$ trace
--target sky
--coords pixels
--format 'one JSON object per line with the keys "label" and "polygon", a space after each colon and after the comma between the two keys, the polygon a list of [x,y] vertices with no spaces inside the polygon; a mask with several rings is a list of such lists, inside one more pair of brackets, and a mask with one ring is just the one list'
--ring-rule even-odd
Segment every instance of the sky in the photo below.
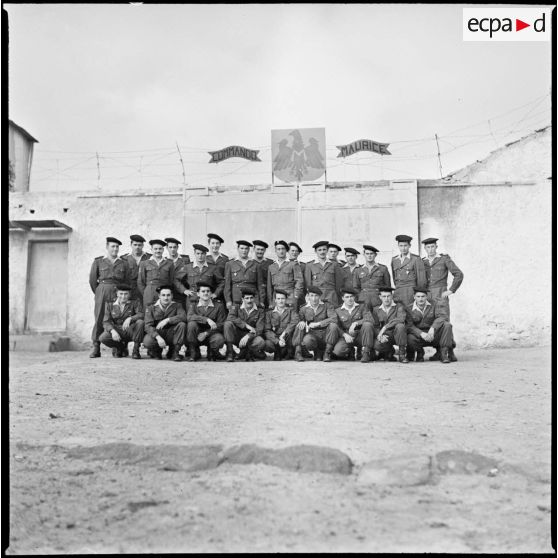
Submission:
{"label": "sky", "polygon": [[[435,5],[326,5],[308,4],[244,5],[4,4],[9,22],[9,117],[36,138],[30,190],[160,188],[271,183],[271,129],[325,127],[328,181],[439,178],[487,156],[493,150],[551,123],[551,42],[463,42],[461,4]],[[336,146],[360,139],[389,143],[391,156],[365,152],[338,159]],[[208,153],[231,145],[260,150],[261,163],[236,158],[210,165]]]}

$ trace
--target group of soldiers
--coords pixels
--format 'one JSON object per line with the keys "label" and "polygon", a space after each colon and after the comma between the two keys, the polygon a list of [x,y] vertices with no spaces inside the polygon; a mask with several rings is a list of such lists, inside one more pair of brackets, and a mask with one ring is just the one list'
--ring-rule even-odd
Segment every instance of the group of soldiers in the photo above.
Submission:
{"label": "group of soldiers", "polygon": [[[133,342],[132,358],[139,359],[142,342],[150,358],[161,359],[164,348],[168,359],[195,361],[201,358],[200,345],[207,346],[207,360],[262,360],[271,352],[274,360],[311,358],[328,362],[335,359],[374,361],[424,362],[425,346],[432,346],[437,350],[430,359],[447,363],[456,361],[448,298],[456,292],[463,280],[463,273],[447,254],[437,254],[437,238],[422,240],[426,254],[424,258],[410,252],[412,236],[396,235],[399,252],[391,261],[394,289],[387,266],[375,261],[378,251],[373,245],[363,245],[364,266],[356,263],[359,251],[351,247],[344,247],[346,261],[338,258],[341,247],[326,240],[314,243],[315,259],[308,262],[298,261],[302,250],[297,243],[279,240],[274,243],[275,260],[264,256],[269,245],[261,240],[237,240],[237,257],[231,258],[221,253],[222,237],[210,232],[207,244],[193,244],[193,259],[179,252],[180,241],[172,237],[150,240],[151,253],[144,252],[145,239],[139,235],[130,235],[131,252],[122,256],[117,255],[122,242],[112,236],[106,238],[106,255],[95,258],[90,271],[90,285],[95,297],[92,358],[100,357],[100,343],[112,348],[113,357],[129,356],[128,343]],[[225,357],[219,351],[226,345]],[[453,283],[448,287],[449,273]]]}

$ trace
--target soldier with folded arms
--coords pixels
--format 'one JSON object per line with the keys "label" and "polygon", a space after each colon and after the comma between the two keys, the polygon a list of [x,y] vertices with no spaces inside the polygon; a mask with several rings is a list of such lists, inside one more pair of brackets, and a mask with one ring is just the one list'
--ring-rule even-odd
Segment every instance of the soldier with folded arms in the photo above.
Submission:
{"label": "soldier with folded arms", "polygon": [[124,351],[127,347],[128,342],[134,342],[132,357],[134,359],[141,359],[139,349],[144,336],[144,329],[143,310],[140,300],[130,300],[131,288],[129,285],[121,284],[116,286],[116,302],[106,302],[103,326],[105,330],[98,340],[107,346],[112,348],[113,357],[119,358],[123,356],[127,356]]}
{"label": "soldier with folded arms", "polygon": [[441,363],[447,363],[457,361],[453,352],[453,341],[452,324],[448,321],[447,306],[441,301],[428,302],[427,297],[427,289],[419,287],[415,287],[414,303],[408,307],[407,316],[407,343],[410,349],[409,360],[414,360],[414,354],[416,350],[416,362],[424,362],[424,346],[432,346],[439,350]]}
{"label": "soldier with folded arms", "polygon": [[378,353],[378,358],[384,358],[385,362],[398,360],[394,357],[394,345],[398,345],[399,349],[399,362],[405,363],[409,362],[406,355],[407,340],[406,323],[406,310],[402,304],[394,302],[393,297],[393,288],[387,286],[383,286],[379,288],[381,303],[382,304],[373,308],[372,313],[374,324],[375,339],[374,348]]}
{"label": "soldier with folded arms", "polygon": [[163,349],[168,346],[168,353],[174,361],[182,360],[179,351],[185,341],[187,315],[183,306],[173,300],[173,285],[162,285],[156,288],[159,298],[155,303],[148,305],[145,311],[145,333],[143,344],[148,349],[150,356],[161,360]]}
{"label": "soldier with folded arms", "polygon": [[201,358],[200,345],[208,346],[207,357],[208,361],[216,361],[221,359],[219,351],[225,344],[223,333],[224,324],[227,318],[227,312],[222,302],[212,299],[213,285],[199,280],[196,284],[197,294],[196,300],[189,302],[187,316],[187,341],[189,349],[188,361],[194,361]]}
{"label": "soldier with folded arms", "polygon": [[295,309],[287,306],[288,292],[280,289],[275,289],[275,307],[267,311],[265,317],[264,335],[265,339],[265,352],[274,353],[274,361],[279,361],[292,355],[292,335],[298,322],[298,314]]}

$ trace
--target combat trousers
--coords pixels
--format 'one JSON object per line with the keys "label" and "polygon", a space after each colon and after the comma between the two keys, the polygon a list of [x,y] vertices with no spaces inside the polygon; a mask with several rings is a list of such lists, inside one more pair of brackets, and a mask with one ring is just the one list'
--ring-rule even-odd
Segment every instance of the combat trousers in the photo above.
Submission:
{"label": "combat trousers", "polygon": [[326,344],[334,345],[337,339],[337,334],[338,328],[336,324],[329,324],[326,328],[318,329],[309,329],[308,332],[296,328],[293,337],[293,346],[301,345],[309,351],[322,350],[324,349]]}
{"label": "combat trousers", "polygon": [[92,339],[93,343],[98,343],[100,337],[104,330],[103,323],[104,319],[105,307],[105,302],[113,302],[116,298],[116,285],[111,283],[100,283],[95,290],[95,295],[94,316],[95,320],[92,332]]}
{"label": "combat trousers", "polygon": [[[196,322],[188,322],[186,338],[188,344],[194,344],[199,347],[201,345],[206,345],[211,349],[218,350],[224,346],[225,340],[223,334],[216,330],[211,330],[209,325]],[[197,337],[200,333],[209,331],[209,334],[202,342],[198,341]]]}
{"label": "combat trousers", "polygon": [[388,352],[393,350],[393,346],[396,345],[400,348],[407,345],[407,335],[406,328],[405,324],[397,324],[394,329],[384,334],[388,336],[388,341],[384,343],[380,342],[378,336],[376,339],[374,345],[374,349],[382,353]]}
{"label": "combat trousers", "polygon": [[442,298],[442,293],[449,289],[445,286],[439,287],[430,287],[427,294],[427,298],[431,303],[434,301],[445,306],[446,312],[447,310],[448,320],[450,315],[449,298]]}
{"label": "combat trousers", "polygon": [[113,327],[121,337],[121,341],[114,341],[110,332],[103,332],[99,338],[99,342],[102,343],[108,347],[116,348],[124,344],[126,345],[130,342],[141,343],[144,337],[144,321],[140,319],[131,324],[127,331],[123,331],[122,326]]}
{"label": "combat trousers", "polygon": [[278,345],[280,334],[273,332],[266,332],[264,336],[265,338],[265,346],[264,351],[270,353],[275,353],[276,350],[282,348],[290,351],[292,347],[292,335],[288,334],[285,335],[285,347],[281,347]]}
{"label": "combat trousers", "polygon": [[379,289],[374,289],[366,290],[362,289],[358,299],[359,303],[363,303],[370,309],[374,308],[373,307],[381,305],[381,300],[379,297]]}
{"label": "combat trousers", "polygon": [[[354,347],[358,347],[372,349],[374,344],[374,331],[373,324],[365,322],[357,332],[357,334],[354,340],[351,344]],[[342,330],[338,326],[338,339],[334,345],[333,352],[337,357],[344,358],[348,356],[349,352],[349,345],[344,338]]]}
{"label": "combat trousers", "polygon": [[[232,343],[238,347],[240,340],[249,332],[246,330],[242,330],[233,323],[227,320],[224,324],[224,338],[226,343]],[[260,336],[251,336],[245,348],[249,348],[253,351],[257,352],[264,351],[265,347],[265,340]]]}
{"label": "combat trousers", "polygon": [[395,288],[393,295],[393,300],[396,302],[400,302],[407,306],[408,306],[414,302],[414,289],[415,285],[400,285]]}
{"label": "combat trousers", "polygon": [[[160,335],[165,341],[167,345],[176,347],[178,349],[184,344],[186,333],[186,322],[180,322],[175,325],[168,326],[159,330],[156,330],[158,335]],[[154,334],[146,334],[143,340],[144,347],[148,349],[159,349],[159,345]]]}
{"label": "combat trousers", "polygon": [[[446,348],[451,349],[453,346],[453,341],[452,324],[448,322],[444,322],[440,328],[436,331],[432,342],[427,342],[419,336],[412,332],[407,335],[407,343],[410,349],[415,350],[427,346],[432,346],[438,348]],[[427,333],[427,330],[423,332]]]}

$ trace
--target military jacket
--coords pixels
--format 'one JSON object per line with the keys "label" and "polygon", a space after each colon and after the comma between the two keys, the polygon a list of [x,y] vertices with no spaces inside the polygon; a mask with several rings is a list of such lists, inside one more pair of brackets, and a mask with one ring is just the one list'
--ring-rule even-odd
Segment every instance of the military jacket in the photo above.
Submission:
{"label": "military jacket", "polygon": [[357,288],[361,291],[367,292],[376,290],[381,286],[391,286],[391,278],[387,266],[375,262],[371,269],[368,266],[364,265],[359,268],[357,275]]}
{"label": "military jacket", "polygon": [[116,327],[121,327],[127,318],[131,318],[131,323],[135,322],[139,319],[143,319],[143,310],[141,300],[130,300],[125,305],[123,309],[115,302],[109,302],[105,303],[105,311],[103,325],[105,331],[109,332]]}
{"label": "military jacket", "polygon": [[110,284],[115,285],[121,283],[129,285],[130,283],[128,266],[126,264],[121,258],[117,258],[113,263],[106,257],[98,257],[93,261],[90,272],[89,281],[92,291],[95,292],[99,284]]}
{"label": "military jacket", "polygon": [[360,292],[359,282],[358,284],[358,278],[361,266],[357,265],[351,270],[348,264],[346,264],[342,267],[343,279],[343,286],[346,288],[352,288]]}
{"label": "military jacket", "polygon": [[[129,275],[130,283],[133,288],[137,288],[137,280],[138,276],[139,266],[132,254],[124,254],[120,257],[127,263],[129,270]],[[147,260],[151,258],[152,255],[148,253],[143,253],[140,259],[140,263]]]}
{"label": "military jacket", "polygon": [[199,267],[198,263],[189,263],[182,267],[179,271],[175,272],[175,288],[179,293],[183,294],[186,288],[195,292],[191,300],[197,300],[197,286],[199,282],[207,282],[212,286],[213,291],[217,298],[223,293],[224,285],[224,278],[219,269],[213,264],[209,264]]}
{"label": "military jacket", "polygon": [[404,306],[399,303],[394,303],[389,309],[387,314],[382,305],[372,308],[372,315],[374,326],[376,333],[383,328],[386,332],[394,329],[397,324],[405,324],[406,320],[406,311]]}
{"label": "military jacket", "polygon": [[148,305],[145,312],[145,330],[147,334],[156,335],[156,325],[164,319],[169,318],[169,322],[167,327],[176,325],[181,322],[187,323],[187,315],[182,305],[177,302],[172,301],[164,310],[159,300],[156,303]]}
{"label": "military jacket", "polygon": [[297,299],[302,295],[304,287],[304,282],[301,267],[297,262],[286,260],[280,265],[276,262],[272,262],[268,268],[267,277],[267,296],[270,304],[274,304],[274,297],[275,289],[281,289],[285,290],[291,294]]}
{"label": "military jacket", "polygon": [[363,321],[372,322],[372,317],[369,311],[366,309],[364,304],[355,304],[352,314],[342,306],[334,310],[337,317],[337,324],[343,332],[348,333],[349,329],[354,322],[357,328],[362,326]]}
{"label": "military jacket", "polygon": [[187,318],[187,322],[195,322],[201,324],[207,324],[208,318],[214,321],[217,325],[217,331],[223,332],[223,325],[227,318],[227,312],[225,306],[220,302],[216,301],[212,301],[212,305],[204,306],[205,305],[200,305],[196,302],[193,302],[188,305]]}
{"label": "military jacket", "polygon": [[253,310],[249,313],[245,309],[241,307],[243,305],[233,304],[230,309],[227,317],[227,321],[231,322],[241,330],[247,330],[246,325],[252,326],[256,331],[256,335],[262,335],[264,331],[265,321],[265,317],[264,310],[255,306]]}
{"label": "military jacket", "polygon": [[419,310],[415,303],[407,306],[407,313],[406,322],[408,331],[420,336],[420,333],[427,332],[432,326],[436,332],[441,327],[443,323],[448,321],[447,306],[444,304],[439,304],[435,302],[428,303],[428,301],[423,312]]}
{"label": "military jacket", "polygon": [[440,254],[436,256],[431,264],[428,257],[421,258],[424,264],[429,288],[441,288],[447,291],[448,272],[452,274],[453,278],[452,284],[449,289],[455,293],[463,281],[464,275],[448,254]]}
{"label": "military jacket", "polygon": [[392,258],[391,264],[394,281],[396,287],[418,286],[419,287],[426,288],[426,275],[423,261],[421,259],[418,255],[413,254],[409,254],[402,263],[398,255]]}
{"label": "military jacket", "polygon": [[259,302],[263,302],[265,298],[265,284],[263,278],[261,266],[254,259],[249,259],[245,265],[237,259],[233,259],[228,261],[225,266],[225,274],[224,297],[226,302],[237,302],[241,300],[241,288],[250,287],[254,289],[259,297]]}
{"label": "military jacket", "polygon": [[138,274],[138,288],[142,295],[147,285],[159,286],[164,285],[173,285],[175,268],[174,263],[168,259],[163,259],[159,266],[154,260],[150,259],[140,263]]}
{"label": "military jacket", "polygon": [[283,312],[280,314],[274,309],[267,311],[265,315],[265,332],[268,337],[270,333],[280,337],[285,331],[287,335],[291,335],[298,322],[298,313],[290,308],[285,308]]}
{"label": "military jacket", "polygon": [[319,287],[324,293],[324,297],[328,295],[327,291],[334,293],[334,299],[330,301],[335,304],[340,298],[339,293],[343,286],[343,274],[341,270],[341,266],[337,263],[327,261],[324,266],[315,261],[306,263],[305,276],[306,287],[315,286]]}
{"label": "military jacket", "polygon": [[206,257],[206,262],[209,264],[214,264],[219,270],[224,278],[225,272],[225,264],[229,261],[229,257],[224,254],[220,254],[216,262],[212,256],[209,252]]}
{"label": "military jacket", "polygon": [[317,322],[321,323],[318,329],[323,329],[332,323],[336,323],[337,315],[333,306],[328,302],[321,301],[315,311],[310,304],[306,304],[299,309],[299,321],[303,321],[307,323]]}

